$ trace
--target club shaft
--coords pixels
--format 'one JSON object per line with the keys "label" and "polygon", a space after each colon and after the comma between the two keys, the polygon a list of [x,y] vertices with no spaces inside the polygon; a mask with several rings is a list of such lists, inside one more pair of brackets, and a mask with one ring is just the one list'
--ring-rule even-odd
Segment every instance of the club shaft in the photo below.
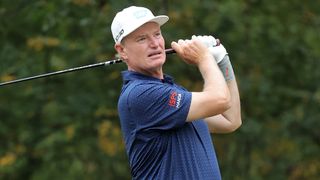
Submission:
{"label": "club shaft", "polygon": [[[17,83],[32,80],[42,78],[50,76],[62,74],[71,72],[78,71],[86,69],[98,67],[102,66],[106,66],[114,64],[124,62],[120,59],[114,59],[116,60],[112,60],[104,62],[82,66],[69,69],[52,72],[38,75],[24,78],[14,80],[0,83],[0,86],[3,86]],[[171,48],[167,49],[165,49],[165,53],[168,54],[173,54],[177,52]],[[217,43],[216,46],[219,46],[220,44],[220,40],[218,39],[216,39]]]}
{"label": "club shaft", "polygon": [[[3,86],[17,83],[21,82],[28,81],[41,78],[57,75],[71,72],[78,71],[86,69],[98,67],[103,66],[107,66],[123,62],[121,59],[114,59],[116,60],[105,61],[107,62],[102,62],[94,64],[87,65],[73,68],[47,73],[34,76],[18,79],[1,83],[0,82],[0,86]],[[166,54],[172,54],[176,52],[172,49],[167,49],[165,50]]]}

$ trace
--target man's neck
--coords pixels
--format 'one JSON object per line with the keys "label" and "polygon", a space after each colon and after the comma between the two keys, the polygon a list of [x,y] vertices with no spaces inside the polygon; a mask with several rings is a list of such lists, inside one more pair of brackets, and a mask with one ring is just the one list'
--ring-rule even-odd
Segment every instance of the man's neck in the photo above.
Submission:
{"label": "man's neck", "polygon": [[161,80],[165,78],[164,77],[163,73],[162,68],[156,69],[158,70],[154,70],[138,69],[140,70],[133,69],[129,67],[128,66],[128,70],[131,71],[137,72],[143,74],[147,76],[150,76]]}

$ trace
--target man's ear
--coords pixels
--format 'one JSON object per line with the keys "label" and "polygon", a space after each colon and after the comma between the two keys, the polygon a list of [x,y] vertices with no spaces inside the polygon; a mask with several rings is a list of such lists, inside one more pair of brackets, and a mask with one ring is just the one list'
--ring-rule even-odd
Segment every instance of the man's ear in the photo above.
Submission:
{"label": "man's ear", "polygon": [[115,49],[119,55],[122,60],[126,61],[127,59],[127,55],[124,47],[120,43],[116,43],[114,46]]}

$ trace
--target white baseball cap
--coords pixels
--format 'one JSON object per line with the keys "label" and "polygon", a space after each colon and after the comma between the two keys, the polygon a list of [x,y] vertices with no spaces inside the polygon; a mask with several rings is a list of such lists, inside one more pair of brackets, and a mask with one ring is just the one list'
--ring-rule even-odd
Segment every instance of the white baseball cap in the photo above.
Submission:
{"label": "white baseball cap", "polygon": [[111,29],[113,37],[115,42],[121,42],[121,40],[129,34],[137,29],[144,24],[148,22],[155,22],[159,24],[160,26],[166,23],[169,19],[169,17],[165,15],[154,16],[152,12],[148,9],[144,7],[131,6],[129,7],[124,9],[116,14],[111,25]]}

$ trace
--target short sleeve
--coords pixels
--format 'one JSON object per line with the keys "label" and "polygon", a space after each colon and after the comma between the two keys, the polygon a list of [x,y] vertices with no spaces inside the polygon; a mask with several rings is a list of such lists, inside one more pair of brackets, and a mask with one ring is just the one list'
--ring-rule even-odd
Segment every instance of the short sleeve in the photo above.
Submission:
{"label": "short sleeve", "polygon": [[147,132],[150,130],[169,130],[174,128],[178,128],[184,124],[186,120],[190,106],[191,100],[191,93],[183,89],[173,85],[164,84],[150,83],[145,84],[139,84],[134,87],[129,94],[128,99],[128,106],[130,110],[136,121],[136,130],[139,131]]}

